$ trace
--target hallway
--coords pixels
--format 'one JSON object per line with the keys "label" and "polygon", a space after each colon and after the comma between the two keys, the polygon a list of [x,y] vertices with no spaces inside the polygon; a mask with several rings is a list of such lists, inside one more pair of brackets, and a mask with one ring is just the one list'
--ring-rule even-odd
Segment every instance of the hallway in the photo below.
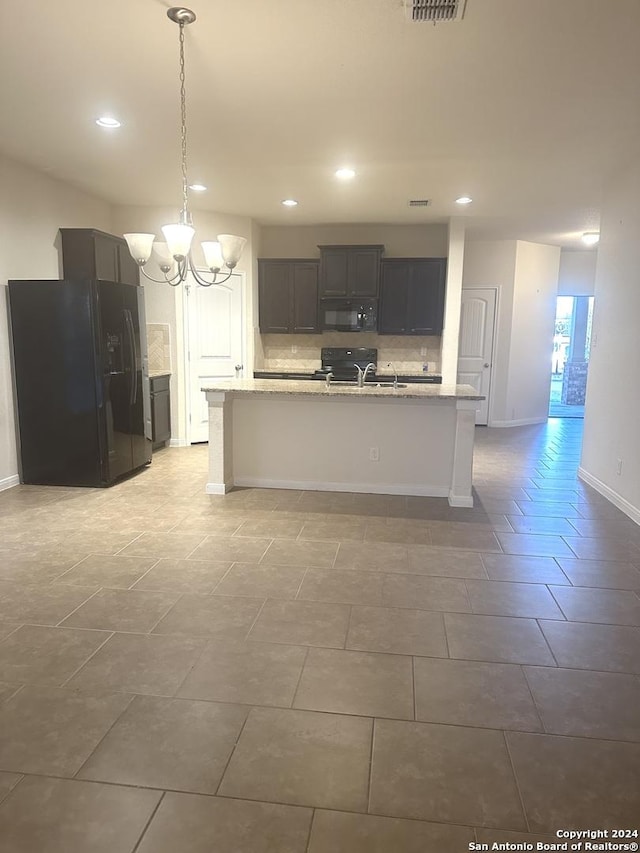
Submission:
{"label": "hallway", "polygon": [[545,425],[508,429],[477,428],[474,509],[452,509],[444,499],[318,492],[242,489],[223,497],[205,495],[207,447],[161,450],[148,470],[108,490],[17,487],[0,495],[0,853],[463,853],[471,843],[554,841],[558,829],[637,829],[640,801],[640,527],[577,478],[583,420],[559,418]]}

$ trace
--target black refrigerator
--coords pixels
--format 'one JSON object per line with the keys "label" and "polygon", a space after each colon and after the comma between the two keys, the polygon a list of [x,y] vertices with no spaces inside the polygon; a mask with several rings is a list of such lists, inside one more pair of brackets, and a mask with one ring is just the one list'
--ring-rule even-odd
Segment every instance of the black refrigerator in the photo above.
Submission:
{"label": "black refrigerator", "polygon": [[151,462],[151,423],[143,287],[100,280],[13,280],[8,286],[21,482],[31,484],[105,487]]}

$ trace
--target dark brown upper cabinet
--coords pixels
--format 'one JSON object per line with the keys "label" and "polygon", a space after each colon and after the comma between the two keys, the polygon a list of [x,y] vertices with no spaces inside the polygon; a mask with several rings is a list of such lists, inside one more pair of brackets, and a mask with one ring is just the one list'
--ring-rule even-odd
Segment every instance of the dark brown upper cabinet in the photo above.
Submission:
{"label": "dark brown upper cabinet", "polygon": [[381,245],[320,245],[320,297],[378,297],[380,274],[380,261],[385,247]]}
{"label": "dark brown upper cabinet", "polygon": [[378,324],[379,334],[414,335],[440,335],[443,327],[446,274],[446,258],[421,258],[417,259],[388,259],[381,262],[381,299]]}
{"label": "dark brown upper cabinet", "polygon": [[319,261],[311,259],[260,259],[258,263],[259,267],[259,310],[260,332],[265,333],[319,333],[318,290]]}
{"label": "dark brown upper cabinet", "polygon": [[125,239],[94,229],[70,229],[62,228],[60,232],[61,238],[62,274],[64,279],[95,279],[139,285],[139,267],[131,256]]}

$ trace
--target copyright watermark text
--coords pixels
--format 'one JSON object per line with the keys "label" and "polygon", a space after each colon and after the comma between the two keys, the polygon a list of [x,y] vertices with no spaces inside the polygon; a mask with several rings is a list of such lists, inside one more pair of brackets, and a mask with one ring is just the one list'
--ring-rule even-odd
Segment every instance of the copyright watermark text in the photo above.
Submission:
{"label": "copyright watermark text", "polygon": [[470,842],[468,846],[469,851],[540,851],[540,853],[554,853],[554,851],[577,851],[577,853],[598,853],[603,850],[612,853],[637,853],[639,829],[592,829],[580,830],[558,829],[555,834],[556,840],[529,842]]}

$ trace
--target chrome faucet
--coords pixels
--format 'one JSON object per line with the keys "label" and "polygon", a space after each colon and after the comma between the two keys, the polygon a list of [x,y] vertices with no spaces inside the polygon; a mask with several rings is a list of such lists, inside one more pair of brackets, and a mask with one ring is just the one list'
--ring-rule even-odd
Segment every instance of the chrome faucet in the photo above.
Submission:
{"label": "chrome faucet", "polygon": [[331,380],[332,379],[334,375],[331,371],[326,374],[325,381],[327,390],[328,389],[330,388]]}
{"label": "chrome faucet", "polygon": [[394,374],[394,381],[393,385],[394,389],[398,389],[398,376],[397,371],[393,363],[391,362],[390,362],[386,365],[391,368]]}
{"label": "chrome faucet", "polygon": [[357,381],[360,388],[364,387],[369,370],[371,369],[376,370],[376,365],[370,361],[363,370],[356,362],[354,365],[358,372],[358,376]]}

